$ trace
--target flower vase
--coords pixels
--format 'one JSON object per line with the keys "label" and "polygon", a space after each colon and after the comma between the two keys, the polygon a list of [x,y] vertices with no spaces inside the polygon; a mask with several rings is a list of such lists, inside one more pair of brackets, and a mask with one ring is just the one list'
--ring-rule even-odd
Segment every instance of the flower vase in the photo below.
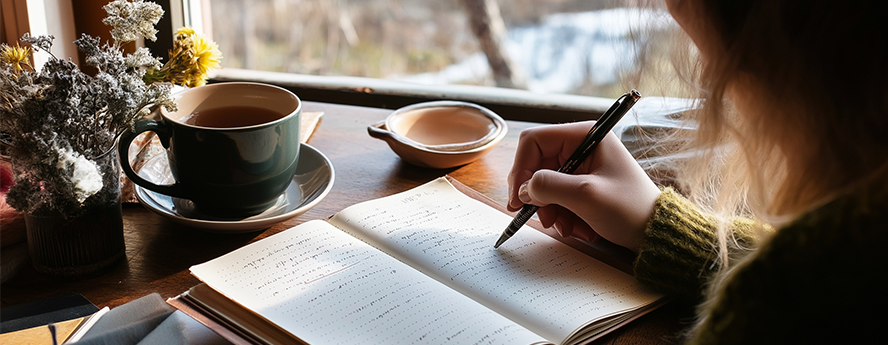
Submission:
{"label": "flower vase", "polygon": [[62,278],[80,278],[100,273],[125,256],[119,172],[119,162],[117,150],[113,148],[95,160],[102,177],[103,185],[99,191],[85,199],[79,211],[72,216],[64,217],[60,213],[49,210],[42,209],[24,213],[30,259],[34,268],[42,274]]}

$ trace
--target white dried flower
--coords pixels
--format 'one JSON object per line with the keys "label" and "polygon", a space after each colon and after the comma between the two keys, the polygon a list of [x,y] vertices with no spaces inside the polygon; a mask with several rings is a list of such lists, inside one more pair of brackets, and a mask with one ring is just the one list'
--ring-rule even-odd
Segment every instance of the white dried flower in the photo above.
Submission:
{"label": "white dried flower", "polygon": [[156,36],[157,30],[153,27],[160,19],[164,13],[160,5],[150,2],[143,2],[143,0],[133,0],[132,2],[125,0],[115,0],[102,7],[109,14],[102,22],[113,27],[110,34],[117,44],[134,41],[141,36],[156,42]]}
{"label": "white dried flower", "polygon": [[[100,191],[103,186],[102,176],[96,164],[92,161],[68,148],[56,148],[59,155],[57,166],[74,187],[76,200],[82,203],[89,197]],[[64,173],[70,171],[69,175]]]}
{"label": "white dried flower", "polygon": [[141,47],[132,53],[125,57],[125,65],[128,67],[141,69],[144,68],[160,68],[162,64],[159,59],[159,58],[152,56],[151,52],[147,48]]}
{"label": "white dried flower", "polygon": [[42,51],[48,52],[50,51],[54,37],[55,36],[50,35],[32,36],[27,31],[20,40],[31,44],[35,51],[44,50]]}
{"label": "white dried flower", "polygon": [[[21,68],[23,53],[0,43],[0,51],[7,55],[0,64],[0,133],[5,141],[5,153],[13,159],[16,181],[6,195],[8,204],[21,212],[59,214],[66,218],[77,215],[94,200],[99,203],[106,199],[97,196],[116,193],[106,178],[117,179],[116,172],[109,172],[110,166],[105,163],[111,155],[102,155],[112,148],[118,133],[132,126],[135,120],[160,107],[176,108],[171,93],[171,85],[160,80],[149,83],[142,79],[147,70],[156,70],[161,63],[142,48],[126,57],[119,44],[146,35],[154,35],[153,23],[158,21],[163,12],[160,6],[140,0],[114,0],[104,8],[110,13],[105,22],[113,27],[114,43],[101,43],[99,39],[85,35],[73,42],[86,56],[84,61],[99,71],[93,75],[83,73],[70,59],[61,59],[51,55],[39,70],[32,68]],[[33,36],[26,34],[21,41],[31,43],[31,49],[49,52],[53,41],[52,36]]]}

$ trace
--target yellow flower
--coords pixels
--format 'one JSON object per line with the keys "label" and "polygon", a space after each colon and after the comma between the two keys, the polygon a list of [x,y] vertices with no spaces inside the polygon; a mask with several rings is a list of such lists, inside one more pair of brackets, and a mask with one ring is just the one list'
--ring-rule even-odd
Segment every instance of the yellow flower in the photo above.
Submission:
{"label": "yellow flower", "polygon": [[183,35],[189,36],[195,34],[195,31],[191,28],[187,27],[183,27],[179,29],[178,29],[176,33],[175,34],[176,36]]}
{"label": "yellow flower", "polygon": [[192,80],[197,81],[196,79],[199,79],[199,83],[203,84],[207,73],[212,69],[218,68],[221,57],[221,53],[216,43],[207,39],[201,35],[192,35],[193,55],[192,66],[191,70]]}
{"label": "yellow flower", "polygon": [[11,65],[16,73],[20,73],[23,69],[22,65],[26,65],[30,68],[31,66],[28,59],[30,54],[30,49],[26,47],[12,47],[4,44],[0,53],[0,62]]}
{"label": "yellow flower", "polygon": [[[164,76],[162,80],[189,87],[205,85],[207,74],[211,69],[218,68],[222,56],[216,43],[197,33],[191,28],[184,27],[177,30],[173,48],[170,52],[170,58],[159,73]],[[151,72],[152,77],[148,78],[146,73],[146,80],[155,81],[153,75],[158,73]]]}

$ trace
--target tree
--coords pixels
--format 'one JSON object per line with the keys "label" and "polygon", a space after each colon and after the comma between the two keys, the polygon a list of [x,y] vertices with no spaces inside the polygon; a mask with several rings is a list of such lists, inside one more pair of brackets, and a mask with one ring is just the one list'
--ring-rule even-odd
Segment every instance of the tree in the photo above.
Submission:
{"label": "tree", "polygon": [[486,56],[494,78],[496,86],[510,88],[527,88],[519,70],[515,68],[514,64],[508,55],[503,44],[503,39],[506,29],[496,0],[459,0],[466,11],[471,29],[478,41],[482,50]]}

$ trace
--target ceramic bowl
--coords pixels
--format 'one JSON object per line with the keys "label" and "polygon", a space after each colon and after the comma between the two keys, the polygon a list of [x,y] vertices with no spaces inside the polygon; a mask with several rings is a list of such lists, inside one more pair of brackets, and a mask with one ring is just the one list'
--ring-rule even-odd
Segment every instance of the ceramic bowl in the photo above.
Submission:
{"label": "ceramic bowl", "polygon": [[411,105],[394,111],[382,122],[369,126],[368,131],[372,137],[386,141],[393,151],[410,164],[434,168],[450,168],[466,164],[485,156],[507,133],[507,123],[494,112],[475,104],[455,101],[435,101]]}

